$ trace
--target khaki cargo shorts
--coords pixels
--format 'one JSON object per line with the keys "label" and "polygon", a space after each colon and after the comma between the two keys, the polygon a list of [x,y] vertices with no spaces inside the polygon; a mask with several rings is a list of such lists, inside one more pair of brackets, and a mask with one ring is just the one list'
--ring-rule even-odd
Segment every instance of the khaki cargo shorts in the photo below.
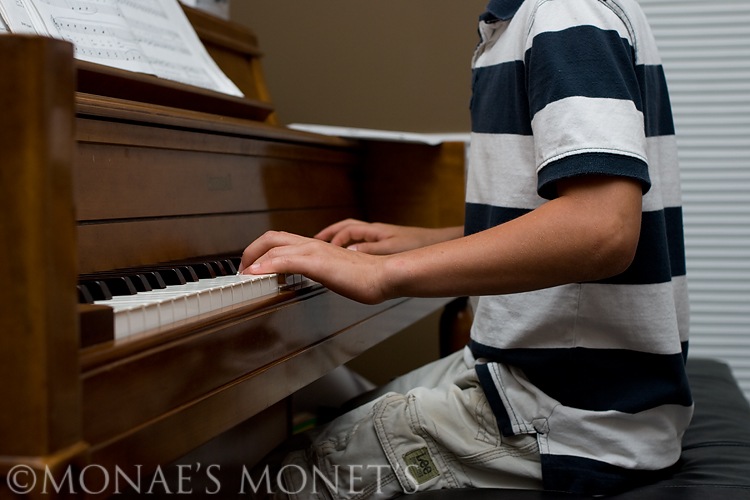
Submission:
{"label": "khaki cargo shorts", "polygon": [[430,364],[400,378],[384,387],[380,397],[340,417],[320,431],[309,449],[290,454],[281,466],[276,487],[276,498],[311,499],[374,499],[389,498],[422,490],[467,487],[495,487],[542,489],[538,442],[535,435],[504,437],[499,432],[496,421],[478,381],[472,355],[467,349]]}

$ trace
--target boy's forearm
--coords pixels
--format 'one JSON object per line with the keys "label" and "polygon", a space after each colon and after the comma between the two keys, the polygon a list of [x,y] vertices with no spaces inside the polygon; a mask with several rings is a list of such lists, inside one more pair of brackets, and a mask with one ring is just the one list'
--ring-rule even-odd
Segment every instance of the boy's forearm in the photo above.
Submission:
{"label": "boy's forearm", "polygon": [[523,292],[568,283],[601,279],[623,271],[633,257],[640,229],[640,188],[634,184],[623,190],[603,190],[601,199],[587,200],[560,197],[517,219],[479,233],[389,257],[384,263],[389,295],[398,296],[490,295]]}
{"label": "boy's forearm", "polygon": [[452,227],[437,228],[429,230],[433,233],[433,240],[429,243],[434,244],[459,238],[464,235],[464,226],[450,226]]}

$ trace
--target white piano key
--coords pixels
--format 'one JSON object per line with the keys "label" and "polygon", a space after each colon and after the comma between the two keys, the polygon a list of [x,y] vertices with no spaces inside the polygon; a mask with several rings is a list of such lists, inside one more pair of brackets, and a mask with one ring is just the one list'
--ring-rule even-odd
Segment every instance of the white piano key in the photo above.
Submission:
{"label": "white piano key", "polygon": [[125,313],[128,317],[129,329],[130,332],[136,332],[145,331],[145,323],[143,310],[145,306],[139,305],[141,306],[134,306],[126,309]]}
{"label": "white piano key", "polygon": [[[168,326],[179,321],[240,304],[254,299],[279,293],[281,287],[275,274],[268,275],[239,275],[223,276],[191,282],[184,285],[172,285],[165,288],[126,296],[115,296],[110,300],[96,301],[97,304],[104,304],[113,308],[115,319],[115,339],[121,339],[163,326]],[[303,277],[296,275],[285,277],[288,284],[302,284]]]}
{"label": "white piano key", "polygon": [[212,291],[211,288],[199,291],[197,295],[198,298],[199,310],[201,314],[214,310],[212,300]]}
{"label": "white piano key", "polygon": [[257,285],[256,281],[252,280],[245,280],[240,282],[236,290],[238,296],[238,300],[242,302],[251,300],[259,295],[255,292]]}
{"label": "white piano key", "polygon": [[144,304],[143,308],[144,318],[144,330],[148,330],[156,328],[161,326],[160,308],[158,303],[153,302]]}
{"label": "white piano key", "polygon": [[118,310],[115,310],[114,319],[115,325],[114,323],[115,339],[124,338],[131,335],[129,323],[129,318],[126,312],[128,309],[122,308]]}
{"label": "white piano key", "polygon": [[174,314],[173,310],[171,306],[171,302],[166,303],[164,302],[156,302],[158,306],[159,310],[159,326],[166,326],[174,323]]}
{"label": "white piano key", "polygon": [[196,316],[200,314],[199,299],[198,294],[201,292],[197,291],[196,293],[191,294],[187,294],[184,296],[186,308],[186,317]]}
{"label": "white piano key", "polygon": [[278,283],[276,275],[265,275],[260,278],[261,284],[261,293],[265,294],[270,293],[275,290],[278,290]]}
{"label": "white piano key", "polygon": [[175,296],[170,299],[170,306],[174,314],[174,321],[177,322],[182,320],[187,319],[187,305],[184,294],[180,294]]}

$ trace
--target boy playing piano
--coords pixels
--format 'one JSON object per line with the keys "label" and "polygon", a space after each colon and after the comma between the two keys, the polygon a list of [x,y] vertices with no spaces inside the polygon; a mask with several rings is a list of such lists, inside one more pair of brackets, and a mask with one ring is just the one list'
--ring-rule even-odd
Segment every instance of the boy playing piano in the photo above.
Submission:
{"label": "boy playing piano", "polygon": [[655,480],[679,459],[681,437],[692,415],[692,400],[684,371],[687,342],[687,298],[680,194],[674,130],[663,72],[648,25],[635,0],[491,0],[479,26],[481,39],[473,59],[472,136],[464,228],[424,229],[347,220],[332,225],[313,238],[271,231],[249,245],[243,255],[241,273],[301,273],[352,299],[371,304],[399,296],[477,296],[470,343],[464,350],[404,376],[385,388],[382,396],[342,416],[320,431],[311,449],[288,456],[283,489],[302,498],[387,498],[421,489],[480,487],[551,489],[589,494],[609,494]]}

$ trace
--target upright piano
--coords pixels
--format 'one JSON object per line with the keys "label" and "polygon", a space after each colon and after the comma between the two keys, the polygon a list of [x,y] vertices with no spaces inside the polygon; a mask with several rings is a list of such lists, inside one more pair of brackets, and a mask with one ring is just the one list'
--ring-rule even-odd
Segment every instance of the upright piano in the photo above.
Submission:
{"label": "upright piano", "polygon": [[[279,285],[275,279],[202,297],[219,305],[187,313],[168,312],[172,320],[119,316],[99,299],[159,287],[159,280],[232,279],[232,268],[245,245],[270,228],[310,235],[335,220],[351,217],[433,226],[462,223],[463,149],[458,143],[435,146],[366,143],[296,131],[278,125],[260,67],[261,53],[251,30],[187,8],[187,15],[215,61],[246,95],[241,98],[75,60],[69,43],[40,37],[0,35],[0,208],[0,266],[6,279],[0,295],[0,495],[27,493],[32,497],[69,496],[71,488],[83,496],[102,497],[114,493],[114,473],[149,474],[245,421],[258,431],[256,455],[274,445],[288,433],[287,398],[302,387],[420,319],[444,307],[449,299],[398,299],[374,306],[358,304],[299,277]],[[125,277],[127,292],[116,291]],[[85,489],[78,482],[85,470]]]}

